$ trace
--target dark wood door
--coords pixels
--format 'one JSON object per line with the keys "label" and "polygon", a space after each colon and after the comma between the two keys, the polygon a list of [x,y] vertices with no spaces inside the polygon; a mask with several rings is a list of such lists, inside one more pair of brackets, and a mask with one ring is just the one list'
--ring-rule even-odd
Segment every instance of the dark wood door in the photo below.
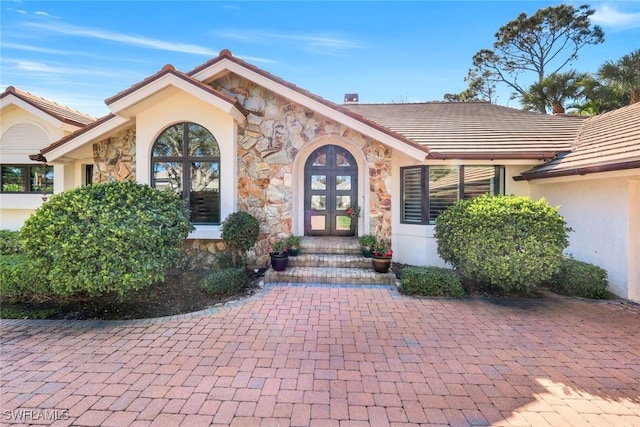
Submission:
{"label": "dark wood door", "polygon": [[316,150],[310,155],[305,164],[305,194],[304,198],[305,218],[305,235],[316,236],[349,236],[355,234],[355,225],[345,211],[351,206],[357,205],[357,183],[358,169],[354,158],[346,149],[333,145],[327,145]]}

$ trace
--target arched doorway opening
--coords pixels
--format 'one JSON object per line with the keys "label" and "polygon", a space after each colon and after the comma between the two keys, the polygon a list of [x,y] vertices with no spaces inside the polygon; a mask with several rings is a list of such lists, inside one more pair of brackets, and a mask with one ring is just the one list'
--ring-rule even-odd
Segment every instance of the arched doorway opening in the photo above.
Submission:
{"label": "arched doorway opening", "polygon": [[358,197],[358,166],[352,154],[345,148],[335,145],[325,145],[312,152],[306,161],[304,169],[304,234],[311,236],[354,236],[356,228],[355,220],[346,215],[346,208],[357,205]]}

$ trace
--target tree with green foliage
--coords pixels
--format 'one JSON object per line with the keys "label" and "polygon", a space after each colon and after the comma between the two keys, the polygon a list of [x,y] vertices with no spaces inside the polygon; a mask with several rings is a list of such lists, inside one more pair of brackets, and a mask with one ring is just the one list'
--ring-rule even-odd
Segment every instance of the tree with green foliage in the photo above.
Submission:
{"label": "tree with green foliage", "polygon": [[123,297],[130,291],[141,289],[164,279],[164,271],[182,256],[184,240],[193,227],[189,221],[189,211],[184,201],[172,192],[156,190],[148,186],[129,181],[96,184],[62,192],[52,196],[28,218],[21,230],[21,236],[25,254],[37,264],[41,275],[47,278],[54,293],[60,295],[74,295],[81,294],[96,296],[113,292]]}
{"label": "tree with green foliage", "polygon": [[617,109],[629,104],[630,98],[619,86],[609,85],[598,80],[588,73],[585,78],[580,83],[582,90],[583,99],[569,106],[569,108],[576,109],[580,115],[596,115]]}
{"label": "tree with green foliage", "polygon": [[578,7],[563,4],[540,9],[530,16],[523,12],[515,19],[502,26],[495,35],[494,49],[482,49],[473,56],[473,67],[469,72],[469,82],[477,86],[492,87],[498,84],[505,84],[513,90],[515,98],[528,92],[530,78],[526,77],[533,72],[537,82],[542,83],[546,77],[559,71],[578,58],[578,52],[585,46],[598,44],[604,42],[604,33],[599,26],[591,26],[590,17],[595,11],[586,4]]}
{"label": "tree with green foliage", "polygon": [[544,112],[549,106],[552,110],[553,114],[565,114],[565,103],[570,100],[577,100],[581,98],[583,94],[582,82],[587,78],[587,74],[572,70],[565,73],[555,73],[547,77],[541,82],[533,84],[521,97],[521,102],[525,110]]}
{"label": "tree with green foliage", "polygon": [[563,217],[543,200],[533,201],[525,197],[509,196],[493,196],[485,195],[473,199],[460,201],[446,210],[436,218],[435,232],[438,253],[445,261],[450,263],[467,278],[479,284],[487,284],[505,291],[526,293],[549,278],[558,270],[563,257],[562,251],[568,246],[568,233],[571,229],[567,226]]}
{"label": "tree with green foliage", "polygon": [[640,102],[640,49],[638,49],[626,55],[615,62],[608,61],[598,69],[598,77],[607,85],[620,88],[621,91],[629,96],[629,104]]}

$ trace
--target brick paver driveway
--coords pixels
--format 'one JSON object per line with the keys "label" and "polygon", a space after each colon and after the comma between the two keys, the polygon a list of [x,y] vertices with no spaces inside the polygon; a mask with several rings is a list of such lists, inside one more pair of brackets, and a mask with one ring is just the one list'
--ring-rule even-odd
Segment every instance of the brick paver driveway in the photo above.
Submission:
{"label": "brick paver driveway", "polygon": [[618,302],[593,302],[557,297],[532,300],[469,299],[461,300],[407,298],[385,288],[275,286],[239,304],[209,315],[127,322],[3,321],[1,333],[1,424],[21,423],[90,426],[97,425],[203,426],[213,424],[246,426],[315,425],[325,426],[394,425],[432,425],[607,426],[640,425],[640,311],[637,305]]}

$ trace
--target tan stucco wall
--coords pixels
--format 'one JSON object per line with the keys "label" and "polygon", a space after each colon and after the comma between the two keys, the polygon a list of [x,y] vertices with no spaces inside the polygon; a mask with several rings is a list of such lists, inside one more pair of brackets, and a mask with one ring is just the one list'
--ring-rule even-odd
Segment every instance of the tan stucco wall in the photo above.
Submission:
{"label": "tan stucco wall", "polygon": [[[53,142],[69,133],[63,129],[62,124],[55,125],[56,121],[52,119],[46,120],[20,108],[12,105],[5,108],[0,112],[0,164],[40,164],[30,160],[28,156],[36,153]],[[15,230],[20,228],[24,222],[43,202],[41,194],[0,194],[0,228]],[[27,146],[24,141],[14,141],[7,138],[7,133],[14,125],[28,124],[38,131],[33,134],[41,136],[41,140],[30,140]],[[64,167],[60,165],[54,165],[54,193],[63,191],[65,182]]]}

